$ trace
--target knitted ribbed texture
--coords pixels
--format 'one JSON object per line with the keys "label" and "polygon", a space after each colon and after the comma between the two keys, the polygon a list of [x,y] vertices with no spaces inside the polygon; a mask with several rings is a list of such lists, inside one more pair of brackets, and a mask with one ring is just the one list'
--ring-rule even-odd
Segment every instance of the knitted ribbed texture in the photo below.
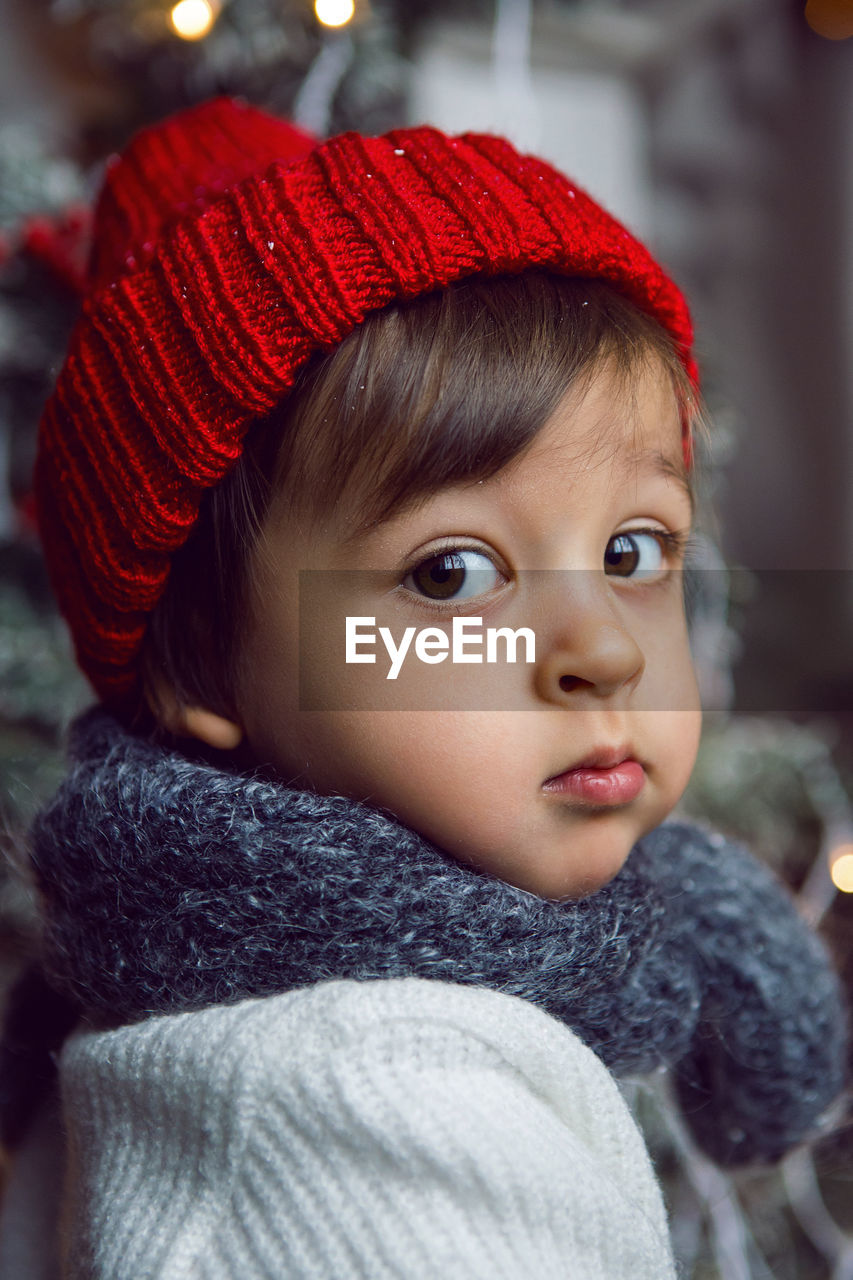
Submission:
{"label": "knitted ribbed texture", "polygon": [[458,862],[380,808],[221,770],[127,733],[98,707],[77,720],[70,739],[76,765],[32,831],[32,859],[42,898],[45,961],[52,983],[72,996],[100,1026],[287,990],[334,978],[372,979],[410,976],[491,988],[536,1004],[571,1027],[616,1074],[673,1065],[689,1125],[704,1148],[723,1163],[776,1158],[812,1130],[843,1084],[846,1023],[839,985],[819,938],[804,924],[784,888],[746,850],[685,824],[665,824],[640,840],[615,880],[582,901],[550,902]]}
{"label": "knitted ribbed texture", "polygon": [[91,281],[59,380],[42,418],[35,481],[39,526],[53,585],[72,632],[79,662],[102,699],[119,698],[137,689],[136,661],[148,614],[163,592],[172,556],[190,534],[204,491],[218,482],[238,458],[248,425],[280,403],[311,353],[334,348],[369,312],[469,276],[515,273],[534,266],[608,280],[668,329],[693,377],[691,322],[682,295],[640,243],[584,193],[543,161],[520,155],[505,141],[480,134],[449,137],[430,127],[397,130],[377,139],[347,133],[312,148],[306,135],[243,104],[219,98],[141,133],[112,167],[96,212]]}
{"label": "knitted ribbed texture", "polygon": [[159,1019],[114,1032],[85,1034],[69,1042],[61,1058],[65,1112],[74,1159],[70,1179],[71,1280],[261,1280],[541,1280],[668,1280],[674,1274],[662,1201],[641,1136],[605,1067],[574,1035],[534,1007],[493,992],[409,979],[374,983],[331,983],[279,997]]}

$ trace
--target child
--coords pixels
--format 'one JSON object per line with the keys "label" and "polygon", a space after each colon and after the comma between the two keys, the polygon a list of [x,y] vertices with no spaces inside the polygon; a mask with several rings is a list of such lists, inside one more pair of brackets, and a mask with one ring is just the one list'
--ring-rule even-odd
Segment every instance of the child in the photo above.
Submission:
{"label": "child", "polygon": [[[680,585],[692,517],[691,438],[698,408],[689,316],[680,293],[638,242],[561,174],[494,138],[406,128],[374,140],[351,134],[320,144],[244,104],[217,99],[144,131],[110,169],[96,216],[89,292],[42,429],[36,479],[40,527],[55,588],[99,703],[72,726],[70,777],[32,832],[32,861],[43,904],[45,974],[80,1017],[60,1056],[61,1123],[44,1104],[18,1160],[6,1207],[24,1205],[40,1150],[66,1169],[55,1237],[16,1243],[19,1273],[85,1277],[556,1277],[655,1280],[675,1275],[660,1188],[613,1076],[667,1065],[696,1140],[722,1164],[775,1158],[814,1129],[843,1083],[844,1018],[838,985],[823,949],[766,869],[724,839],[669,821],[694,765],[700,718]],[[24,1052],[13,1011],[6,1057]],[[494,628],[492,662],[476,626]]]}

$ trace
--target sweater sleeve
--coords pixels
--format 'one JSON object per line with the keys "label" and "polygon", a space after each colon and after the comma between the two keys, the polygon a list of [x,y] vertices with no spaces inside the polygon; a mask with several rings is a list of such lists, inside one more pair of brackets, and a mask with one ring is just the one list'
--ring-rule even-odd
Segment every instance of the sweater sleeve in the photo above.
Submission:
{"label": "sweater sleeve", "polygon": [[[643,1142],[610,1075],[579,1039],[537,1008],[494,992],[411,979],[364,983],[334,982],[284,996],[169,1018],[101,1035],[100,1064],[98,1132],[92,1130],[78,1072],[79,1039],[63,1061],[68,1112],[88,1132],[90,1156],[77,1169],[78,1202],[70,1218],[88,1225],[68,1274],[107,1280],[173,1280],[190,1274],[215,1280],[286,1276],[301,1280],[487,1280],[564,1277],[568,1280],[666,1280],[674,1275],[662,1202]],[[130,1096],[144,1079],[148,1084],[133,1104]],[[159,1066],[143,1060],[156,1047]]]}

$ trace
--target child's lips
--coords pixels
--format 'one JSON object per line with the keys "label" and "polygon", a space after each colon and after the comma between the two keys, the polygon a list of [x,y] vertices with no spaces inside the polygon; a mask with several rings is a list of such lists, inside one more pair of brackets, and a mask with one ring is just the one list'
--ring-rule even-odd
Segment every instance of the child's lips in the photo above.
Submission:
{"label": "child's lips", "polygon": [[546,780],[542,789],[549,793],[569,796],[573,799],[592,806],[616,806],[626,804],[637,798],[645,785],[646,777],[644,766],[632,756],[631,749],[615,748],[602,748],[591,753],[575,766]]}

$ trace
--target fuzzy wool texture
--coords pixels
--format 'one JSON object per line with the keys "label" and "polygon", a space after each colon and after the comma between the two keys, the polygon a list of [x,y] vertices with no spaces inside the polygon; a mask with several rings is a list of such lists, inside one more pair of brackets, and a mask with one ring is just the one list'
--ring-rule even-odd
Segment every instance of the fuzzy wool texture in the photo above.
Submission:
{"label": "fuzzy wool texture", "polygon": [[90,1025],[103,1028],[299,988],[330,979],[422,978],[485,987],[528,1000],[569,1026],[617,1076],[670,1066],[687,1121],[701,1147],[722,1165],[774,1159],[814,1131],[843,1085],[847,1021],[839,982],[822,943],[799,916],[787,890],[744,848],[685,823],[668,822],[639,841],[614,881],[584,900],[547,901],[457,862],[383,810],[216,767],[129,733],[100,706],[77,719],[70,733],[71,772],[32,830],[32,862],[43,901],[45,970],[54,986],[77,1001]]}

